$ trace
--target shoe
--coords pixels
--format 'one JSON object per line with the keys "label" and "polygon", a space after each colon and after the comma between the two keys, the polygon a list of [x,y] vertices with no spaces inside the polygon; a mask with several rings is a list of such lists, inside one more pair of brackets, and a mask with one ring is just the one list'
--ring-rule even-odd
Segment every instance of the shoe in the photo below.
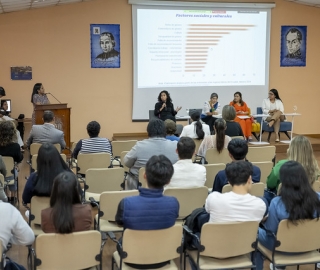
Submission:
{"label": "shoe", "polygon": [[[287,268],[283,267],[279,268],[275,267],[275,270],[283,270]],[[273,270],[273,265],[274,264],[270,263],[270,270]]]}
{"label": "shoe", "polygon": [[275,141],[275,142],[279,142],[280,140],[277,138]]}

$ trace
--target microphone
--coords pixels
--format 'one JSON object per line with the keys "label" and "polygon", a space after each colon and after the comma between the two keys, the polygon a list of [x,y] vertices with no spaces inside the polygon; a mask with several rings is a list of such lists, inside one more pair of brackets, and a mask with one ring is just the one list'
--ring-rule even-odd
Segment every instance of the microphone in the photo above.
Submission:
{"label": "microphone", "polygon": [[61,102],[51,93],[45,93],[45,95],[49,94],[50,95],[61,104]]}
{"label": "microphone", "polygon": [[164,108],[165,111],[167,111],[166,102],[163,102],[163,105],[165,105]]}

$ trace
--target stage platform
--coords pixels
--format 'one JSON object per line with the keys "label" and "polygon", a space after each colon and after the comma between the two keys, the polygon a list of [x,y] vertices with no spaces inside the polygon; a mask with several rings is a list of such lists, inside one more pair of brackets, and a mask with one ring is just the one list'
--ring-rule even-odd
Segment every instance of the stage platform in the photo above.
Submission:
{"label": "stage platform", "polygon": [[[136,133],[114,133],[113,136],[112,140],[117,140],[119,141],[124,140],[141,140],[146,139],[148,138],[147,133],[148,132],[140,132]],[[289,144],[278,142],[280,143],[276,143],[275,140],[274,134],[271,135],[270,144],[268,145],[272,145],[276,146],[276,153],[286,153],[288,148]],[[312,145],[314,151],[320,151],[320,135],[305,135],[310,141]],[[263,135],[262,133],[262,141],[267,141],[268,133],[264,133]],[[280,136],[281,134],[280,140],[288,140],[288,139],[285,134],[281,133]],[[249,144],[250,147],[254,147],[259,145],[255,145]],[[298,134],[293,134],[293,137],[297,135]],[[256,141],[255,137],[252,141]]]}

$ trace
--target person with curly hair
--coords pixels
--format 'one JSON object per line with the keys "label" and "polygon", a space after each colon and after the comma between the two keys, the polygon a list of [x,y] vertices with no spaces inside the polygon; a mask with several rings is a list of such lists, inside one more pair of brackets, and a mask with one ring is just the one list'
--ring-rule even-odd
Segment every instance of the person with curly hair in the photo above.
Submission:
{"label": "person with curly hair", "polygon": [[181,107],[177,106],[175,110],[173,105],[172,100],[168,91],[164,90],[160,92],[158,96],[158,101],[155,105],[154,115],[164,121],[168,119],[172,120],[172,121],[176,122],[176,120],[175,116],[181,108]]}
{"label": "person with curly hair", "polygon": [[[0,155],[3,156],[7,156],[12,157],[15,163],[20,163],[23,159],[23,155],[21,151],[20,145],[13,141],[16,141],[16,134],[15,125],[10,121],[3,121],[5,122],[0,122]],[[17,183],[16,181],[18,172],[16,170],[14,173],[14,185],[9,185],[9,189],[12,195],[8,197],[9,202],[14,202],[15,195],[17,188]],[[7,170],[10,170],[14,168],[12,168],[7,168]],[[8,180],[13,180],[11,179],[5,179]]]}

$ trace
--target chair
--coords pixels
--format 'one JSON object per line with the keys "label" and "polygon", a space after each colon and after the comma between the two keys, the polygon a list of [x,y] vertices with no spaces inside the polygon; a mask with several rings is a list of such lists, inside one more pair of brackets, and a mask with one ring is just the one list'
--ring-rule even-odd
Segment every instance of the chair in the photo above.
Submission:
{"label": "chair", "polygon": [[226,164],[231,162],[232,161],[229,155],[229,154],[228,150],[224,148],[221,152],[220,154],[217,150],[218,149],[212,148],[207,150],[205,158],[208,163],[209,164],[213,164],[222,163]]}
{"label": "chair", "polygon": [[147,186],[146,179],[144,179],[145,167],[141,167],[139,170],[139,182],[142,187],[146,188]]}
{"label": "chair", "polygon": [[250,147],[248,148],[248,152],[246,158],[247,159],[251,162],[260,162],[271,161],[275,161],[275,153],[276,147],[274,146],[258,146],[256,147]]}
{"label": "chair", "polygon": [[260,182],[266,184],[266,180],[270,173],[271,173],[273,166],[273,162],[269,161],[264,161],[266,162],[252,162],[252,164],[260,168],[261,174]]}
{"label": "chair", "polygon": [[[258,183],[253,183],[249,192],[252,195],[258,197],[263,197],[264,194],[265,184],[260,182]],[[223,186],[222,193],[224,193],[232,191],[232,186],[230,184],[226,184],[228,185]]]}
{"label": "chair", "polygon": [[194,141],[196,146],[195,151],[195,153],[198,153],[199,148],[203,140],[195,139],[192,140]]}
{"label": "chair", "polygon": [[149,121],[154,119],[158,119],[160,118],[154,115],[154,110],[149,110]]}
{"label": "chair", "polygon": [[165,189],[163,193],[164,195],[169,196],[176,197],[178,201],[180,206],[179,211],[179,215],[178,220],[180,220],[184,218],[191,213],[194,209],[202,207],[205,203],[206,199],[208,195],[208,189],[205,185],[201,187],[187,188],[178,188],[170,187]]}
{"label": "chair", "polygon": [[79,153],[77,159],[77,174],[84,175],[88,169],[95,168],[107,168],[110,166],[111,156],[109,153],[89,153],[87,154]]}
{"label": "chair", "polygon": [[[38,152],[40,148],[43,145],[39,143],[32,143],[30,146],[30,155],[32,156],[36,154],[38,154]],[[54,145],[60,154],[61,150],[61,145],[58,143],[54,144]]]}
{"label": "chair", "polygon": [[114,158],[120,158],[121,154],[121,152],[126,151],[130,151],[135,144],[136,144],[137,140],[130,140],[126,141],[113,141],[111,142],[112,148],[112,150]]}
{"label": "chair", "polygon": [[[189,256],[199,269],[231,269],[252,268],[256,267],[252,263],[250,254],[256,250],[257,242],[257,234],[259,222],[253,221],[249,221],[247,222],[213,223],[205,223],[202,228],[200,239],[196,247],[198,249],[193,251],[186,250],[184,258],[184,270],[186,266],[186,257]],[[190,234],[190,231],[187,226],[184,226],[185,232]]]}
{"label": "chair", "polygon": [[128,229],[124,229],[120,255],[117,250],[113,253],[112,260],[112,270],[114,269],[114,264],[116,264],[118,269],[136,269],[131,267],[125,263],[140,264],[154,264],[167,261],[170,261],[170,263],[158,269],[173,270],[177,270],[179,269],[173,260],[180,257],[181,259],[182,248],[181,244],[182,232],[182,227],[178,225],[173,225],[175,226],[166,229],[158,230],[134,230]]}
{"label": "chair", "polygon": [[131,190],[127,191],[110,191],[101,193],[100,198],[99,210],[97,215],[95,217],[94,224],[94,228],[102,232],[115,231],[121,231],[124,229],[115,223],[115,215],[116,215],[119,203],[122,199],[126,197],[135,196],[139,195],[138,190]]}
{"label": "chair", "polygon": [[86,171],[86,175],[84,189],[84,198],[88,201],[90,197],[93,197],[96,201],[100,201],[100,194],[105,191],[117,191],[121,190],[121,185],[123,181],[124,175],[124,169],[119,167],[120,168],[99,168],[89,169]]}
{"label": "chair", "polygon": [[[315,269],[317,269],[316,263],[320,263],[320,254],[318,251],[320,244],[320,236],[319,232],[320,228],[320,221],[316,219],[311,220],[306,220],[300,221],[296,226],[287,220],[282,220],[279,224],[277,234],[270,233],[275,239],[275,244],[272,250],[270,250],[258,243],[258,249],[269,261],[273,263],[273,268],[277,267],[293,265],[315,264]],[[293,256],[292,253],[300,253]],[[286,254],[285,252],[288,252],[292,254]]]}
{"label": "chair", "polygon": [[0,257],[1,255],[0,260],[0,270],[4,270],[4,264],[6,256],[5,254],[5,250],[4,250],[2,245],[2,241],[0,239]]}
{"label": "chair", "polygon": [[224,170],[226,166],[225,164],[221,163],[217,164],[206,164],[204,165],[206,169],[206,179],[205,186],[211,191],[213,186],[215,177],[219,171]]}
{"label": "chair", "polygon": [[[32,157],[31,164],[31,168],[33,172],[36,171],[37,171],[37,160],[38,154],[34,154]],[[64,154],[60,154],[63,160],[67,163],[67,156]]]}
{"label": "chair", "polygon": [[34,269],[82,269],[100,266],[99,270],[102,269],[102,251],[105,241],[101,239],[101,234],[97,231],[92,230],[90,231],[77,232],[68,234],[56,234],[52,233],[39,235],[36,239],[35,244],[35,249],[32,249],[34,257],[34,263],[35,261]]}
{"label": "chair", "polygon": [[[282,132],[291,140],[290,135],[289,137],[288,131],[291,132],[292,130],[292,122],[285,121],[280,123],[279,137],[280,139],[280,133]],[[274,132],[274,128],[273,127],[269,127],[266,121],[263,121],[262,124],[262,133],[266,132],[265,131],[269,133],[268,136],[268,141],[270,141],[271,133]],[[257,107],[257,114],[263,114],[263,112],[262,107]],[[257,122],[261,123],[261,117],[257,117]]]}
{"label": "chair", "polygon": [[17,189],[15,199],[19,204],[19,189],[18,178],[16,174],[16,165],[13,158],[8,156],[2,156],[2,159],[5,165],[7,172],[7,173],[4,179],[5,179],[5,186],[4,184],[5,190],[8,189],[8,186],[16,184],[15,183],[16,180],[17,182]]}
{"label": "chair", "polygon": [[[129,151],[123,151],[122,153],[121,151],[120,160],[124,161],[123,160],[125,156]],[[125,163],[121,163],[121,165],[120,166],[124,168],[124,172],[127,173],[129,172],[129,168],[128,167],[123,164]]]}
{"label": "chair", "polygon": [[316,180],[313,184],[313,190],[317,192],[320,192],[320,181],[318,180]]}
{"label": "chair", "polygon": [[37,236],[44,233],[41,228],[41,212],[42,210],[50,207],[50,197],[43,197],[33,196],[31,199],[30,207],[29,212],[29,225],[33,231],[35,235],[36,236]]}

